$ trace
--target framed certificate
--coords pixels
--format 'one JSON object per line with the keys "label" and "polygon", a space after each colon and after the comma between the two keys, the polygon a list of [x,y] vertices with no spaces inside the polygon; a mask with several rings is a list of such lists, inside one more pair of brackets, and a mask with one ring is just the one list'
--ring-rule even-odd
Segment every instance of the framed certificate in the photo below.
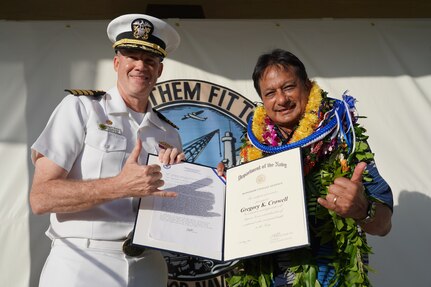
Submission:
{"label": "framed certificate", "polygon": [[[309,239],[300,149],[293,149],[259,159],[227,170],[225,179],[219,176],[214,168],[186,162],[169,166],[162,166],[163,179],[165,183],[163,189],[177,192],[178,196],[173,198],[146,197],[141,199],[135,225],[133,244],[222,261],[227,261],[301,247],[309,244]],[[160,164],[156,155],[149,155],[148,164]]]}

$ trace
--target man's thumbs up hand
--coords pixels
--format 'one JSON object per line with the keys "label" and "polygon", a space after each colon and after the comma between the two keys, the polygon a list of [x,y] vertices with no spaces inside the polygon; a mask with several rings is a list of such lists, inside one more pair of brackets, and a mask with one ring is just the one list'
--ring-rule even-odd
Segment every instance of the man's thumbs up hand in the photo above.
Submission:
{"label": "man's thumbs up hand", "polygon": [[366,166],[366,162],[361,162],[356,165],[351,178],[340,177],[334,180],[334,183],[329,186],[328,193],[325,198],[318,198],[318,203],[328,209],[332,210],[341,216],[345,218],[361,219],[365,217],[367,212],[368,203],[362,182],[362,176]]}

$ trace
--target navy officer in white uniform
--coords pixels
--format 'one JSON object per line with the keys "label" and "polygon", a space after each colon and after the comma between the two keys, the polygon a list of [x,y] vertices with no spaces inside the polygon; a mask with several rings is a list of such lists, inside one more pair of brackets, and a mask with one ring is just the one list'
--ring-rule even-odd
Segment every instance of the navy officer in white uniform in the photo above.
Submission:
{"label": "navy officer in white uniform", "polygon": [[31,209],[36,214],[50,213],[50,225],[46,233],[52,241],[52,247],[42,272],[39,286],[93,286],[132,286],[167,287],[167,266],[160,252],[148,249],[134,250],[127,247],[124,242],[132,231],[140,197],[151,196],[176,197],[175,193],[162,190],[163,181],[159,165],[145,165],[148,153],[159,154],[160,164],[173,164],[184,160],[180,137],[174,125],[151,108],[149,96],[163,69],[163,58],[179,46],[180,36],[170,25],[159,19],[144,14],[129,14],[118,17],[109,23],[107,32],[115,51],[113,65],[117,75],[117,85],[106,92],[86,90],[75,90],[65,97],[52,114],[45,128],[31,149],[35,170],[30,196]]}

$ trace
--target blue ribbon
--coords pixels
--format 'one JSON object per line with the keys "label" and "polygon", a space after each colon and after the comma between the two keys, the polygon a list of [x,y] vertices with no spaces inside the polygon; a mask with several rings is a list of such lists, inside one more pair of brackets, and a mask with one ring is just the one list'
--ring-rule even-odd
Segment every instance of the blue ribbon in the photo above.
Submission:
{"label": "blue ribbon", "polygon": [[249,120],[247,130],[248,137],[254,146],[265,153],[272,154],[281,152],[299,147],[304,147],[314,143],[322,139],[332,132],[338,126],[339,134],[338,136],[344,140],[348,146],[349,153],[351,152],[354,146],[355,139],[352,120],[349,110],[354,108],[354,98],[345,94],[343,96],[343,100],[334,99],[334,104],[332,109],[328,112],[327,119],[322,122],[315,132],[308,136],[296,142],[274,147],[260,143],[252,131],[253,115]]}

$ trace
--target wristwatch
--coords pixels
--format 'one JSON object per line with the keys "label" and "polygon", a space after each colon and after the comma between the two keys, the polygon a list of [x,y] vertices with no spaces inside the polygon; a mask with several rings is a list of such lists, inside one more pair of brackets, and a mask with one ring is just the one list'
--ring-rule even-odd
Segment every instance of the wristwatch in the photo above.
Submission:
{"label": "wristwatch", "polygon": [[370,200],[368,201],[367,216],[363,219],[359,220],[360,225],[361,224],[365,224],[370,223],[375,219],[376,207],[376,202]]}

